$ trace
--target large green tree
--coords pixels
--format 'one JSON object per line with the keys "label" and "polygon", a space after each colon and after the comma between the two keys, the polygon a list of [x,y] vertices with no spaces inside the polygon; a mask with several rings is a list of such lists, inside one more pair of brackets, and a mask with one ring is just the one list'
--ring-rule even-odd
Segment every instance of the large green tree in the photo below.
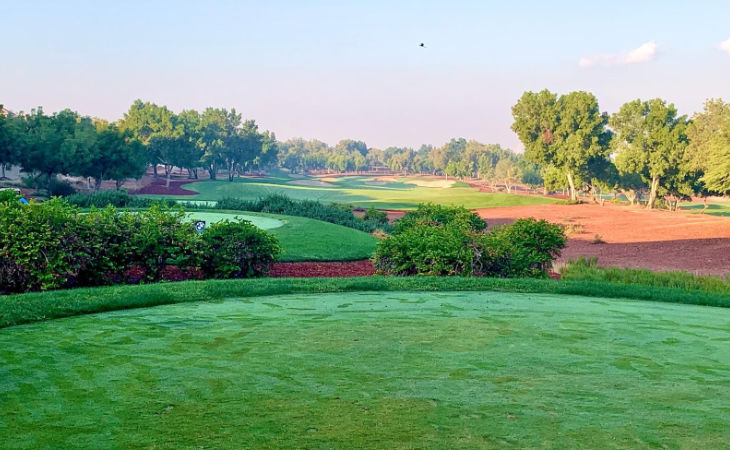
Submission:
{"label": "large green tree", "polygon": [[23,139],[24,137],[18,120],[4,109],[3,105],[0,105],[0,178],[5,178],[6,174],[6,167],[13,165],[18,163],[22,150]]}
{"label": "large green tree", "polygon": [[687,121],[686,116],[679,116],[673,104],[667,104],[664,100],[656,99],[644,101],[638,99],[625,104],[611,117],[610,124],[615,133],[613,145],[616,166],[622,174],[637,173],[649,186],[648,209],[654,208],[660,189],[666,194],[681,195],[683,180],[687,178],[687,167],[682,164],[687,143],[686,131]]}
{"label": "large green tree", "polygon": [[730,104],[724,102],[720,99],[710,99],[705,103],[703,112],[695,114],[687,129],[687,135],[689,142],[686,151],[685,159],[690,169],[698,172],[701,176],[700,180],[704,186],[705,193],[717,193],[725,195],[730,194]]}
{"label": "large green tree", "polygon": [[611,135],[607,127],[608,115],[600,112],[597,100],[593,94],[581,91],[568,93],[559,97],[547,90],[536,93],[526,91],[512,108],[514,120],[512,127],[525,147],[525,155],[527,159],[541,165],[550,165],[563,172],[570,190],[571,200],[577,200],[576,177],[585,176],[589,162],[592,158],[608,158]]}
{"label": "large green tree", "polygon": [[130,107],[130,108],[119,123],[119,127],[122,131],[129,132],[133,138],[142,143],[148,150],[148,163],[153,166],[154,175],[157,176],[157,165],[162,164],[161,155],[155,153],[156,147],[149,148],[149,143],[153,137],[164,137],[169,138],[175,136],[175,114],[165,106],[159,106],[150,102],[143,102],[138,99]]}

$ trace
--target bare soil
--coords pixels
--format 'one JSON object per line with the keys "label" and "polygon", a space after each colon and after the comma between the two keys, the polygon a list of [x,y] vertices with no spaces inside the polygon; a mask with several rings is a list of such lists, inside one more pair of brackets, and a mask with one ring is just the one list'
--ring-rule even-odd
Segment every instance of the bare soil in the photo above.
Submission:
{"label": "bare soil", "polygon": [[346,277],[367,276],[374,275],[375,271],[372,262],[368,260],[360,261],[336,262],[285,262],[273,264],[268,275],[270,277]]}
{"label": "bare soil", "polygon": [[701,275],[717,275],[730,273],[730,218],[698,214],[662,211],[650,211],[643,209],[612,205],[579,204],[575,205],[544,205],[483,209],[476,211],[492,226],[509,223],[519,218],[534,217],[565,225],[570,232],[568,243],[556,265],[581,256],[597,256],[599,266],[642,268],[657,271],[682,270]]}

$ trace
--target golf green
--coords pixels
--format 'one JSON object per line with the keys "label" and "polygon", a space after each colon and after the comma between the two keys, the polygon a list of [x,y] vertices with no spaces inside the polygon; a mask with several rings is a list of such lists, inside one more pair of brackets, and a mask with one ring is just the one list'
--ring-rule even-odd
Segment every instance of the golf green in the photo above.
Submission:
{"label": "golf green", "polygon": [[719,448],[730,442],[727,419],[730,392],[730,310],[673,304],[552,295],[487,292],[432,293],[374,292],[265,297],[173,305],[75,317],[0,329],[0,433],[7,448],[72,447],[360,448],[607,447],[614,448]]}
{"label": "golf green", "polygon": [[216,223],[221,221],[228,220],[242,219],[250,222],[257,227],[264,230],[269,230],[281,227],[284,225],[284,221],[275,218],[256,215],[223,213],[207,212],[191,212],[187,214],[191,220],[198,221],[204,221],[208,224]]}

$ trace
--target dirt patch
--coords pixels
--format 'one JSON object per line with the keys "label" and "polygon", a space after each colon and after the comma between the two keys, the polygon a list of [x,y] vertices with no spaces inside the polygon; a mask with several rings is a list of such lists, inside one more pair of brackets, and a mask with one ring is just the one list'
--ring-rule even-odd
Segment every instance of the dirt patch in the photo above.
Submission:
{"label": "dirt patch", "polygon": [[375,270],[371,261],[366,260],[360,261],[336,262],[283,262],[273,264],[268,276],[273,277],[344,277],[369,276],[375,274]]}
{"label": "dirt patch", "polygon": [[438,180],[430,180],[408,179],[404,179],[403,182],[408,184],[412,184],[420,187],[437,188],[448,188],[452,187],[457,182],[454,180],[444,180],[446,179]]}
{"label": "dirt patch", "polygon": [[147,194],[170,195],[198,195],[198,192],[182,188],[182,186],[195,180],[186,180],[182,181],[176,180],[171,180],[169,187],[166,187],[166,180],[163,178],[152,179],[150,183],[143,187],[129,193],[136,194]]}
{"label": "dirt patch", "polygon": [[325,181],[317,180],[309,180],[301,179],[297,180],[289,181],[288,184],[307,186],[322,187],[337,187],[332,184]]}
{"label": "dirt patch", "polygon": [[613,205],[600,206],[589,204],[577,205],[544,205],[483,209],[476,211],[492,226],[511,222],[518,218],[533,217],[563,224],[571,228],[573,232],[569,237],[568,244],[557,264],[582,256],[596,256],[600,266],[643,268],[657,271],[682,270],[697,274],[714,275],[730,273],[730,218],[705,215],[662,211],[653,211]]}

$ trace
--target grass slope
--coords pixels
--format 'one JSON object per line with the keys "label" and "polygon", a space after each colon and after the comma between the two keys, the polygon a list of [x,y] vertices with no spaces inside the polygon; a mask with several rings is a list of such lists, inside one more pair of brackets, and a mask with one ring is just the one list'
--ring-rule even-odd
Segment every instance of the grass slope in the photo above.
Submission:
{"label": "grass slope", "polygon": [[236,216],[245,216],[266,218],[279,220],[283,222],[282,226],[266,230],[276,236],[283,250],[280,260],[285,262],[308,261],[346,261],[367,259],[375,252],[376,238],[364,232],[343,226],[302,217],[250,212],[240,212],[223,210],[214,212],[206,211],[189,213],[193,217],[199,217],[203,218],[207,215],[217,220],[228,218],[232,219]]}
{"label": "grass slope", "polygon": [[722,448],[730,441],[730,429],[725,425],[730,393],[730,311],[724,309],[555,295],[504,293],[365,293],[277,296],[169,306],[72,318],[0,330],[0,433],[6,448],[80,447],[345,448],[655,448]]}
{"label": "grass slope", "polygon": [[700,202],[687,202],[681,204],[681,209],[685,210],[691,213],[704,213],[712,215],[723,216],[730,216],[730,203],[708,203],[706,209],[704,204]]}
{"label": "grass slope", "polygon": [[[483,193],[460,182],[451,188],[424,187],[400,181],[393,181],[385,183],[377,182],[372,177],[359,176],[339,177],[329,182],[333,186],[305,186],[294,183],[303,181],[299,179],[293,179],[283,176],[258,179],[254,178],[239,179],[232,182],[224,181],[206,181],[187,184],[183,187],[200,193],[196,196],[171,197],[191,201],[215,201],[227,197],[231,197],[252,200],[274,193],[286,195],[294,199],[317,200],[328,203],[347,203],[363,207],[373,206],[380,209],[413,209],[420,203],[429,202],[447,205],[460,205],[471,209],[507,206],[523,206],[539,204],[555,203],[559,200],[535,196],[514,195],[499,193]],[[146,195],[153,198],[160,196]]]}
{"label": "grass slope", "polygon": [[190,281],[175,283],[162,283],[133,286],[114,286],[30,293],[0,297],[0,328],[26,323],[99,312],[199,301],[215,301],[235,297],[256,297],[270,295],[364,291],[378,292],[399,291],[493,291],[574,295],[597,297],[624,298],[724,307],[730,307],[730,295],[724,293],[641,285],[589,280],[509,279],[485,278],[435,277],[393,277],[374,276],[357,278],[259,279]]}

